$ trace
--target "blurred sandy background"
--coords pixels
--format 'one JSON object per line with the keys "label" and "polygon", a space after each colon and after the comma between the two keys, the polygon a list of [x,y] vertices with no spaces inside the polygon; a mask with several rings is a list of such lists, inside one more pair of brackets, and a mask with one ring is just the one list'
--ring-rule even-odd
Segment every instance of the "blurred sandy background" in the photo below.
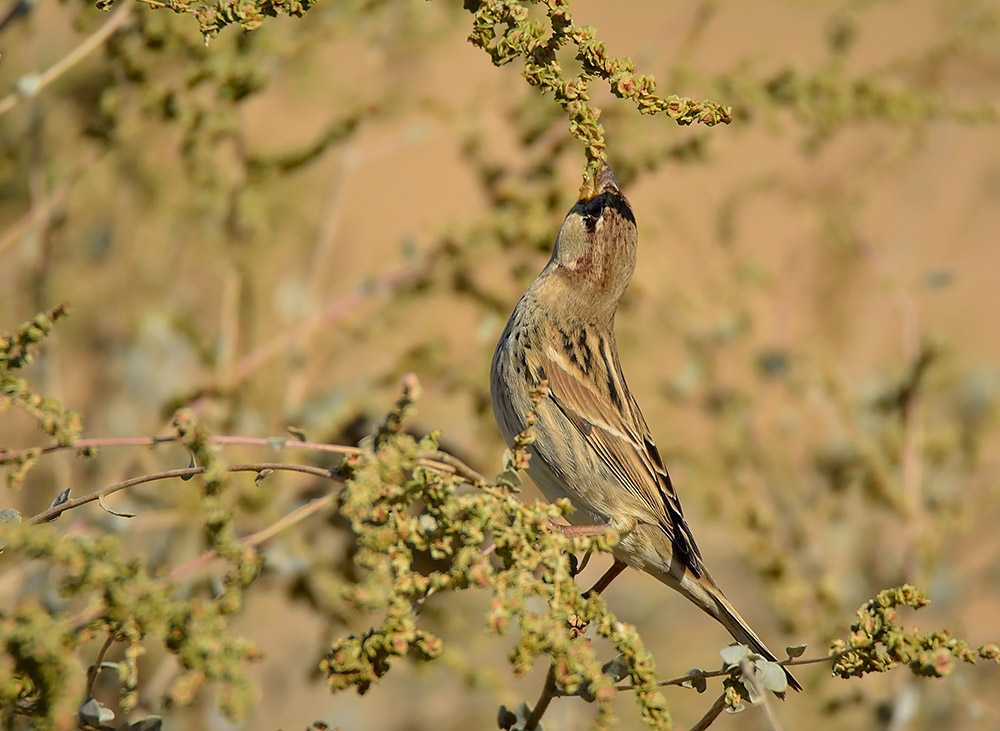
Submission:
{"label": "blurred sandy background", "polygon": [[[617,324],[623,366],[659,443],[717,580],[772,648],[808,642],[813,656],[846,631],[856,607],[883,587],[910,580],[928,589],[935,603],[912,619],[923,628],[945,627],[976,645],[1000,639],[1000,547],[995,406],[999,384],[1000,132],[996,124],[918,119],[901,106],[900,121],[849,119],[824,136],[762,91],[784,68],[841,81],[870,78],[893,93],[940,100],[941,113],[995,103],[1000,92],[1000,3],[963,0],[858,3],[573,1],[575,21],[595,25],[612,54],[629,56],[659,80],[659,91],[736,104],[737,122],[725,128],[687,128],[639,115],[595,85],[591,99],[605,110],[611,165],[620,167],[640,228],[640,263]],[[353,443],[393,402],[401,375],[413,370],[425,389],[413,431],[441,430],[443,446],[488,475],[498,471],[502,445],[488,408],[488,361],[509,311],[548,257],[548,246],[575,195],[584,161],[557,109],[522,82],[517,63],[499,70],[467,42],[469,15],[450,3],[321,4],[300,20],[274,19],[245,42],[231,28],[204,50],[194,20],[136,5],[131,20],[163,25],[164,43],[133,48],[153,81],[183,90],[173,119],[100,50],[41,93],[0,118],[0,328],[8,331],[43,308],[68,300],[74,309],[30,374],[36,387],[82,413],[86,437],[163,434],[174,407],[192,403],[218,432],[267,437],[300,426],[313,438]],[[514,681],[506,662],[507,643],[482,633],[484,596],[450,597],[427,611],[444,629],[446,657],[425,667],[403,661],[365,697],[329,694],[315,664],[343,623],[290,594],[319,549],[349,556],[332,526],[320,520],[268,546],[269,566],[235,626],[260,646],[258,708],[242,727],[221,719],[211,696],[168,721],[168,728],[302,729],[317,718],[347,729],[492,729],[498,704],[534,703],[545,669]],[[776,708],[785,728],[1000,729],[1000,667],[961,668],[947,681],[917,680],[904,671],[841,683],[817,665],[797,673],[808,691]],[[664,677],[715,665],[729,635],[654,580],[628,573],[605,594],[614,611],[641,630]],[[114,530],[165,564],[181,560],[192,537],[190,487],[161,483],[115,499],[140,515],[128,524],[87,507],[63,519],[81,531]],[[1,34],[3,85],[57,61],[108,16],[45,1]],[[37,513],[66,485],[77,493],[185,459],[182,453],[108,450],[92,463],[64,455],[47,460],[3,505]],[[307,147],[336,118],[358,118],[355,131],[294,172],[252,179],[240,157]],[[267,85],[236,104],[209,83],[184,91],[190,73],[215,52],[249,66]],[[903,426],[871,405],[903,380],[925,342],[938,349],[912,421]],[[822,466],[869,451],[884,468],[885,484],[871,486],[849,458],[845,483],[834,490]],[[184,152],[192,109],[226,109],[223,132]],[[546,729],[585,728],[592,710],[579,699],[563,699],[545,716]],[[689,690],[665,691],[679,728],[690,727],[712,701]],[[23,447],[45,442],[26,417],[0,415],[0,446]],[[286,476],[268,483],[276,515],[298,503],[311,485]],[[173,669],[153,650],[145,660],[144,700],[153,703]],[[752,709],[714,724],[719,728],[766,728]],[[649,151],[683,143],[699,151],[695,159],[660,157]],[[626,693],[619,703],[623,729],[640,725]],[[830,35],[846,28],[853,40],[839,56],[831,51]],[[790,557],[777,573],[760,546]],[[114,87],[115,132],[106,130],[110,88]],[[488,164],[500,171],[498,188],[484,184]],[[271,458],[232,450],[231,460]]]}

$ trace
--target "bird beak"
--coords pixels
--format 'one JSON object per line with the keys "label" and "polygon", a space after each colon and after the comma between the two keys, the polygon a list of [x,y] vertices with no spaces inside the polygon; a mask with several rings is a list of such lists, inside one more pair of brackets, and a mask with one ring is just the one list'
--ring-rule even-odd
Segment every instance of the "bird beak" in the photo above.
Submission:
{"label": "bird beak", "polygon": [[598,195],[602,193],[609,192],[620,193],[620,188],[617,180],[613,172],[610,167],[606,162],[602,161],[597,174],[595,187]]}
{"label": "bird beak", "polygon": [[585,175],[585,182],[580,191],[580,201],[588,201],[604,193],[613,193],[617,195],[621,195],[620,187],[614,174],[610,167],[605,161],[601,160],[592,186],[588,184]]}

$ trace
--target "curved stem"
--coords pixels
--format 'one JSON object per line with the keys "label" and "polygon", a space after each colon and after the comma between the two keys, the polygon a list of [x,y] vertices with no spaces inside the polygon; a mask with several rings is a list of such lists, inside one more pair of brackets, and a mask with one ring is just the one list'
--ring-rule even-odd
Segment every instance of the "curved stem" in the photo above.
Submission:
{"label": "curved stem", "polygon": [[709,727],[724,710],[726,706],[726,695],[725,690],[716,700],[709,710],[691,729],[691,731],[703,731]]}
{"label": "curved stem", "polygon": [[19,90],[9,94],[0,101],[0,116],[11,110],[23,99],[37,94],[59,77],[104,43],[115,31],[125,23],[134,6],[133,2],[124,2],[116,9],[99,29],[86,38],[74,49],[44,72],[35,76],[30,93]]}
{"label": "curved stem", "polygon": [[[97,501],[110,494],[142,484],[166,479],[190,477],[205,472],[203,467],[187,467],[143,475],[110,485],[84,496],[70,499],[65,502],[47,509],[30,518],[26,523],[33,524],[50,521],[69,510],[88,503]],[[298,472],[342,482],[343,480],[332,473],[327,469],[305,465],[273,463],[231,465],[226,469],[231,472],[260,472],[267,470]]]}
{"label": "curved stem", "polygon": [[[253,547],[260,545],[285,529],[297,523],[333,503],[336,496],[333,492],[298,507],[266,528],[242,538],[241,543],[246,546]],[[179,581],[200,568],[209,564],[220,556],[214,551],[207,551],[191,561],[172,570],[169,575],[172,581]]]}
{"label": "curved stem", "polygon": [[[256,547],[283,530],[301,521],[335,501],[336,494],[332,493],[311,501],[295,509],[272,524],[261,530],[240,539],[245,546]],[[207,565],[219,557],[216,552],[209,550],[186,564],[174,568],[167,577],[163,577],[158,581],[179,581],[198,569]],[[74,623],[79,628],[100,618],[102,611],[102,607],[91,607],[74,616]]]}
{"label": "curved stem", "polygon": [[93,666],[88,671],[88,680],[86,696],[89,698],[93,697],[93,693],[94,685],[99,674],[107,652],[110,648],[114,641],[114,634],[109,631],[108,636],[100,650]]}
{"label": "curved stem", "polygon": [[781,727],[768,700],[767,692],[761,685],[758,680],[754,671],[753,663],[745,656],[740,664],[740,671],[743,677],[745,684],[752,688],[757,697],[753,702],[761,707],[764,717],[772,731],[782,731]]}
{"label": "curved stem", "polygon": [[556,696],[556,686],[554,672],[554,664],[550,664],[541,694],[525,724],[524,731],[534,731],[538,726],[551,701]]}
{"label": "curved stem", "polygon": [[[51,445],[43,447],[0,451],[0,465],[22,458],[36,451],[41,455],[72,449],[79,451],[115,447],[156,446],[161,444],[180,443],[181,439],[177,436],[157,437],[140,436],[140,437],[100,438],[80,439],[69,445]],[[355,447],[301,441],[291,437],[272,438],[213,435],[208,438],[212,444],[223,445],[264,446],[282,449],[300,449],[349,455],[360,454],[361,450]]]}
{"label": "curved stem", "polygon": [[[726,676],[732,673],[732,669],[721,669],[714,671],[702,671],[672,678],[666,680],[658,681],[657,685],[661,687],[681,685],[697,679],[707,679]],[[778,662],[781,667],[816,664],[832,661],[855,651],[852,647],[824,656],[819,656],[810,658],[788,659]],[[616,685],[615,690],[622,691],[636,690],[634,685]]]}
{"label": "curved stem", "polygon": [[[180,443],[180,438],[175,436],[161,437],[136,437],[80,439],[69,445],[49,445],[44,447],[13,450],[0,450],[0,465],[18,460],[36,452],[42,455],[73,449],[79,451],[115,447],[156,446],[162,444]],[[251,437],[224,435],[211,435],[208,441],[221,446],[249,446],[322,452],[350,456],[363,454],[359,447],[303,441],[290,437]],[[418,463],[439,473],[456,475],[475,485],[489,482],[484,476],[454,456],[441,451],[430,451],[418,454]]]}

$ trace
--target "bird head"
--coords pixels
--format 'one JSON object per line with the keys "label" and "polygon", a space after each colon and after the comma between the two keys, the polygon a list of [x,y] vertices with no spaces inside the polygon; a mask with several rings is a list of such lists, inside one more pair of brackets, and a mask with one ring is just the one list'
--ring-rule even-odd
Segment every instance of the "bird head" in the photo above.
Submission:
{"label": "bird head", "polygon": [[636,264],[637,229],[634,215],[610,167],[602,163],[592,192],[579,200],[568,213],[558,234],[552,256],[540,279],[549,279],[545,284],[551,300],[559,298],[561,291],[571,296],[570,302],[580,315],[596,321],[607,319],[610,323],[632,276]]}

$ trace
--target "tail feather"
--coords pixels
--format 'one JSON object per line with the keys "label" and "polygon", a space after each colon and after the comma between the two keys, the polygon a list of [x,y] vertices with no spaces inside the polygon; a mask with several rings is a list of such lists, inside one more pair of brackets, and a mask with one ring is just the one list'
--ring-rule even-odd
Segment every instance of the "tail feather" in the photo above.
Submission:
{"label": "tail feather", "polygon": [[[778,662],[776,656],[771,652],[721,592],[715,597],[718,613],[709,612],[724,626],[737,641],[749,647],[751,651],[760,655],[773,662]],[[787,668],[783,667],[789,686],[797,691],[802,691],[802,686]]]}
{"label": "tail feather", "polygon": [[[773,662],[778,662],[777,658],[766,646],[741,616],[712,579],[706,574],[696,580],[690,574],[686,574],[679,588],[682,593],[723,625],[736,641],[747,646],[751,651]],[[787,668],[783,667],[790,688],[801,692],[802,686]]]}
{"label": "tail feather", "polygon": [[[739,614],[710,575],[706,567],[702,563],[700,575],[696,576],[690,568],[677,554],[672,544],[664,539],[665,534],[659,526],[640,523],[624,531],[624,536],[616,554],[619,560],[641,569],[684,596],[723,625],[737,642],[745,645],[752,651],[773,662],[779,662]],[[800,692],[803,688],[788,669],[783,667],[790,688]]]}

